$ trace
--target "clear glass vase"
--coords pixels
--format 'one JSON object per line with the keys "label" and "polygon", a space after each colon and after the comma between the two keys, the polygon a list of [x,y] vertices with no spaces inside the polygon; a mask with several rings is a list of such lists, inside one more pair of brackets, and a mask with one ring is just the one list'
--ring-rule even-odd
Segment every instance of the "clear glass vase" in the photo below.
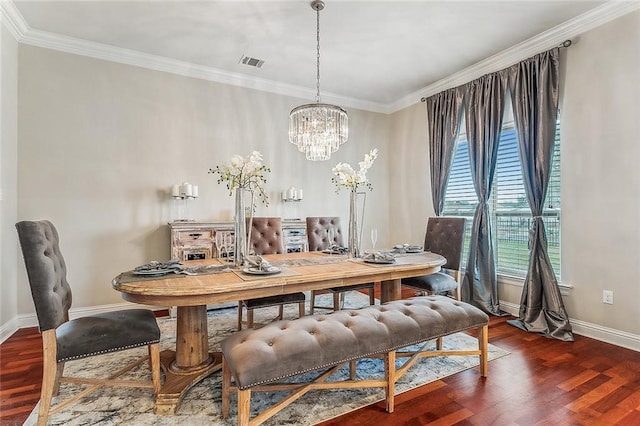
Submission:
{"label": "clear glass vase", "polygon": [[234,248],[234,264],[238,267],[243,267],[244,259],[247,254],[247,223],[246,219],[245,188],[240,187],[235,189],[235,203],[234,226],[234,235],[235,239]]}
{"label": "clear glass vase", "polygon": [[348,252],[350,258],[356,258],[360,257],[360,249],[358,227],[357,197],[357,193],[354,189],[350,193],[349,227],[348,236]]}

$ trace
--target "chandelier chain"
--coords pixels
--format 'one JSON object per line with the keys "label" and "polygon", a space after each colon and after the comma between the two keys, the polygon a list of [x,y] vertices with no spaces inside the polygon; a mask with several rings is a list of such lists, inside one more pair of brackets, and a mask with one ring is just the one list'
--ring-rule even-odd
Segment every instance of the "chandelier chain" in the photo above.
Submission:
{"label": "chandelier chain", "polygon": [[317,65],[317,82],[316,87],[317,91],[316,96],[316,102],[320,104],[320,8],[316,8],[317,22]]}

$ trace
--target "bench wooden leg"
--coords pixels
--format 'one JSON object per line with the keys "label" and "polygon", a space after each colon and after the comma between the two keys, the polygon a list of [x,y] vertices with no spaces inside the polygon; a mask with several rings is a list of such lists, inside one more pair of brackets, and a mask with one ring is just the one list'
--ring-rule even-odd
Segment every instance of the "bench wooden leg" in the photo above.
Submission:
{"label": "bench wooden leg", "polygon": [[442,337],[438,337],[436,340],[436,350],[442,350],[443,343],[443,339]]}
{"label": "bench wooden leg", "polygon": [[482,377],[487,377],[488,373],[488,323],[479,330],[478,341],[480,353],[480,372]]}
{"label": "bench wooden leg", "polygon": [[385,388],[386,400],[386,411],[389,413],[393,413],[394,409],[394,399],[396,376],[395,365],[396,351],[389,351],[385,356],[385,376],[387,383]]}
{"label": "bench wooden leg", "polygon": [[227,419],[229,414],[230,406],[230,396],[231,392],[230,388],[231,382],[231,373],[225,358],[223,355],[222,360],[222,403],[221,401],[222,406],[221,410],[223,419]]}
{"label": "bench wooden leg", "polygon": [[350,376],[350,380],[355,380],[356,378],[356,360],[352,360],[349,364]]}
{"label": "bench wooden leg", "polygon": [[250,418],[250,402],[251,392],[250,388],[245,390],[238,390],[238,426],[248,426]]}

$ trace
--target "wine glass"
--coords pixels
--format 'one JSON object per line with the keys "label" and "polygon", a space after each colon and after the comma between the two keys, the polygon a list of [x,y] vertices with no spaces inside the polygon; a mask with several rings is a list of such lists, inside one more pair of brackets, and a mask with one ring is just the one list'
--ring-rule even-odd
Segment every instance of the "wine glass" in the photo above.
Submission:
{"label": "wine glass", "polygon": [[378,237],[378,232],[377,228],[372,228],[371,231],[371,240],[373,247],[373,251],[375,252],[376,245]]}

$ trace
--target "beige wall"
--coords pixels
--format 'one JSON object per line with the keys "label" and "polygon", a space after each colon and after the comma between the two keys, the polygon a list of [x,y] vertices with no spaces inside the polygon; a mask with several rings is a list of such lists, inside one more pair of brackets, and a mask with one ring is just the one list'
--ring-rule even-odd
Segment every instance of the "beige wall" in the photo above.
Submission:
{"label": "beige wall", "polygon": [[[563,280],[575,287],[565,300],[570,316],[592,323],[640,335],[640,166],[640,26],[640,12],[634,12],[582,35],[566,53],[565,75],[562,107],[562,231],[561,235]],[[602,304],[602,289],[614,290],[614,305]]]}
{"label": "beige wall", "polygon": [[[58,228],[68,268],[68,279],[74,290],[74,307],[93,306],[120,302],[120,296],[110,286],[111,279],[120,272],[152,260],[167,260],[169,256],[169,236],[166,224],[170,219],[170,202],[166,193],[172,184],[184,181],[199,185],[200,196],[193,204],[193,218],[200,220],[232,220],[233,202],[224,185],[218,185],[216,176],[207,174],[209,168],[226,162],[235,154],[247,155],[254,149],[261,151],[271,171],[267,185],[272,201],[268,208],[258,204],[257,214],[278,216],[339,215],[347,222],[348,194],[344,191],[337,195],[331,181],[331,168],[341,160],[356,166],[371,148],[380,148],[379,158],[369,174],[375,190],[368,194],[364,233],[374,224],[381,229],[380,243],[386,243],[388,210],[385,202],[388,188],[388,116],[350,109],[350,139],[328,162],[308,162],[288,140],[288,114],[301,100],[24,45],[20,47],[19,104],[19,219],[51,219]],[[305,197],[301,203],[282,203],[277,195],[292,185],[304,189]],[[30,313],[33,309],[28,291],[21,291],[19,299],[19,313]],[[21,264],[19,286],[26,287],[26,277]]]}
{"label": "beige wall", "polygon": [[[570,318],[640,336],[640,203],[640,12],[635,12],[581,35],[568,50],[564,50],[561,111],[562,201],[562,281],[573,287],[564,299]],[[424,231],[424,218],[433,213],[429,183],[425,104],[417,104],[393,115],[392,128],[393,151],[390,158],[393,180],[402,191],[390,193],[393,205],[407,207],[397,209],[400,215],[394,236],[399,240],[419,241]],[[510,284],[500,284],[500,299],[512,305],[519,305],[522,286]],[[614,290],[614,305],[602,304],[602,289]]]}
{"label": "beige wall", "polygon": [[17,87],[18,65],[18,44],[2,23],[0,31],[0,159],[0,285],[0,331],[5,324],[15,319],[17,312],[17,294],[16,281],[17,245],[14,226],[17,216],[17,185],[16,181],[17,167]]}

